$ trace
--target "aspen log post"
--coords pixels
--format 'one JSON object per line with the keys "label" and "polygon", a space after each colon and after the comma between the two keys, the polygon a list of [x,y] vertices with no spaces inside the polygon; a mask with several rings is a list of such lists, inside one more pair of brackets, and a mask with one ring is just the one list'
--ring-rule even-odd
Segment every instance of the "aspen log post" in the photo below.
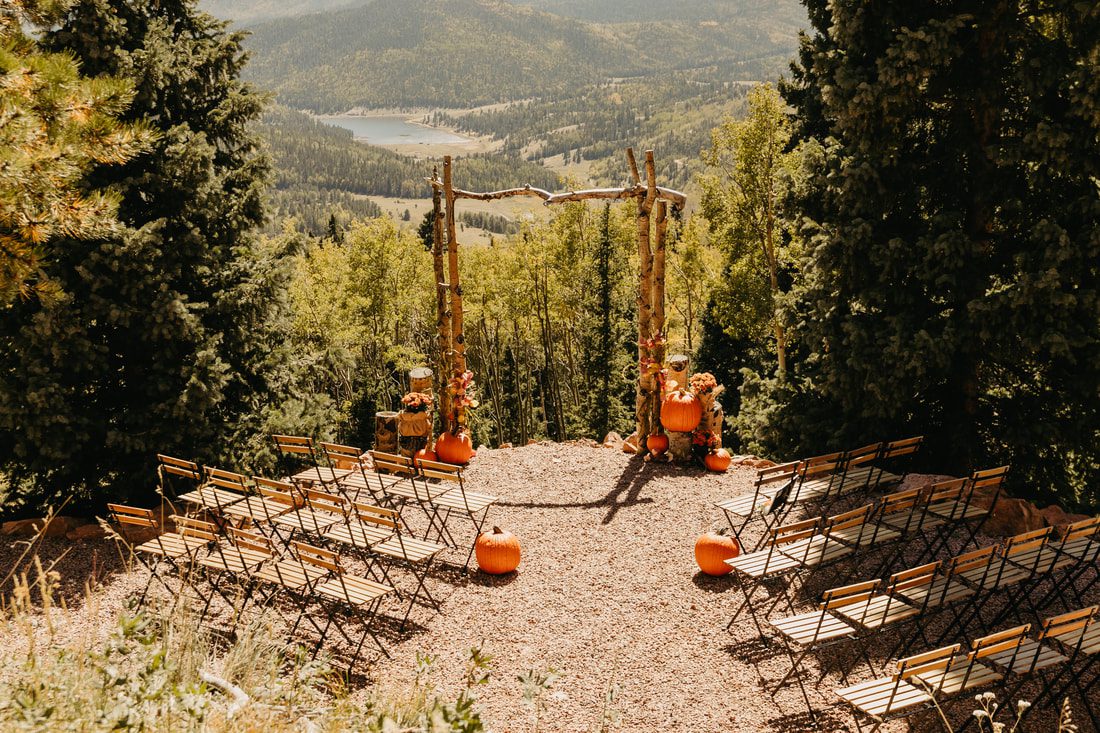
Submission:
{"label": "aspen log post", "polygon": [[410,387],[410,392],[417,392],[431,395],[433,392],[433,370],[427,367],[418,367],[410,370],[408,374]]}
{"label": "aspen log post", "polygon": [[[437,334],[438,368],[436,374],[439,413],[441,418],[441,428],[444,432],[450,429],[449,420],[452,411],[450,396],[446,386],[451,372],[451,325],[444,257],[444,215],[442,207],[442,194],[440,188],[433,186],[433,214],[432,245],[437,313]],[[433,169],[433,180],[438,178],[438,169]]]}
{"label": "aspen log post", "polygon": [[[647,344],[652,337],[652,255],[650,245],[650,217],[655,195],[655,181],[649,177],[647,196],[638,200],[637,223],[637,239],[639,255],[639,286],[637,299],[638,311],[638,345],[639,379],[636,398],[636,418],[639,455],[648,456],[646,438],[653,432],[652,405],[656,389],[656,377],[648,366],[652,363],[653,355]],[[637,167],[632,149],[628,149],[627,153],[633,175],[638,176]],[[649,165],[652,158],[652,151],[646,151],[647,161],[647,176],[652,176]]]}
{"label": "aspen log post", "polygon": [[717,448],[722,447],[722,432],[724,425],[724,410],[717,398],[724,390],[723,386],[719,385],[708,394],[700,396],[703,408],[703,416],[699,430],[711,432],[717,440]]}
{"label": "aspen log post", "polygon": [[[657,201],[655,209],[656,214],[654,232],[652,288],[651,301],[653,309],[652,330],[654,336],[658,341],[654,348],[652,357],[657,364],[663,368],[666,356],[665,295],[665,240],[668,226],[667,213],[667,202]],[[656,428],[660,421],[661,394],[657,393],[651,400],[651,424]],[[650,157],[647,153],[647,175],[650,167]]]}
{"label": "aspen log post", "polygon": [[393,411],[381,411],[376,413],[375,420],[375,435],[374,444],[375,450],[383,452],[394,453],[398,452],[398,413]]}
{"label": "aspen log post", "polygon": [[[455,196],[452,175],[452,158],[448,154],[444,159],[444,173],[445,221],[447,240],[451,325],[452,359],[450,378],[460,378],[467,371],[463,326],[462,293],[459,274],[458,245],[455,220]],[[452,400],[453,425],[452,429],[457,430],[466,425],[465,408]],[[450,390],[449,384],[447,388],[448,394]]]}
{"label": "aspen log post", "polygon": [[[693,457],[693,432],[673,432],[669,431],[669,454],[672,461],[679,462],[690,462]],[[690,360],[687,355],[677,354],[668,359],[668,379],[676,382],[679,389],[687,389],[690,376],[689,369]]]}

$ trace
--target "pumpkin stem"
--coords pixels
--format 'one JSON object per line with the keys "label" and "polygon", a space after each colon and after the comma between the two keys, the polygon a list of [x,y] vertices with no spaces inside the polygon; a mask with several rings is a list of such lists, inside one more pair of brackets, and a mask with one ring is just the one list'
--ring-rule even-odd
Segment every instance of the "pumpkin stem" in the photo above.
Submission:
{"label": "pumpkin stem", "polygon": [[494,526],[493,529],[493,534],[503,534],[503,530],[498,526]]}

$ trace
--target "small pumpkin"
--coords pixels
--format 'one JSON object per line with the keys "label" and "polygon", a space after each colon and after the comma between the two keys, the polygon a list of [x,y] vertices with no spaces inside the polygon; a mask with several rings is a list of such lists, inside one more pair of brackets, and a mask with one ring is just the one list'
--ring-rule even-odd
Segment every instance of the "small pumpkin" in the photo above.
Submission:
{"label": "small pumpkin", "polygon": [[699,567],[705,574],[713,576],[722,576],[730,573],[733,569],[724,561],[741,555],[741,545],[735,538],[712,532],[707,532],[698,538],[695,545],[695,558]]}
{"label": "small pumpkin", "polygon": [[469,434],[463,431],[456,435],[450,432],[445,432],[440,435],[435,446],[435,452],[439,460],[443,462],[458,465],[466,465],[475,454]]}
{"label": "small pumpkin", "polygon": [[416,452],[413,457],[413,461],[414,465],[419,466],[422,460],[431,461],[437,461],[439,460],[436,452],[425,447]]}
{"label": "small pumpkin", "polygon": [[658,433],[654,433],[647,437],[646,445],[650,453],[656,457],[665,453],[669,447],[669,440],[667,435]]}
{"label": "small pumpkin", "polygon": [[707,469],[714,472],[724,472],[730,467],[732,460],[731,455],[724,449],[720,448],[715,451],[707,454],[704,459],[705,464]]}
{"label": "small pumpkin", "polygon": [[695,430],[701,421],[703,412],[702,404],[695,395],[687,391],[679,390],[669,394],[662,403],[660,413],[661,424],[666,430],[674,432],[691,432]]}
{"label": "small pumpkin", "polygon": [[496,575],[505,574],[516,570],[520,562],[521,554],[520,544],[515,535],[498,527],[494,526],[491,532],[480,533],[475,545],[475,552],[478,565],[481,570],[489,574]]}

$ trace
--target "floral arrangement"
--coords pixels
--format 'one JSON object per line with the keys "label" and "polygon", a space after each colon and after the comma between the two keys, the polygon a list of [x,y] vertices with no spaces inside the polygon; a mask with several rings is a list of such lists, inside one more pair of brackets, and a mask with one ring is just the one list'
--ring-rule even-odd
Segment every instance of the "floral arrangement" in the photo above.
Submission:
{"label": "floral arrangement", "polygon": [[693,446],[699,449],[705,449],[706,452],[712,452],[718,448],[718,439],[711,431],[696,431],[693,435],[692,440]]}
{"label": "floral arrangement", "polygon": [[690,378],[689,383],[691,391],[698,396],[712,393],[718,386],[716,379],[713,374],[704,372],[695,374]]}
{"label": "floral arrangement", "polygon": [[405,411],[416,413],[424,412],[430,409],[434,402],[434,398],[429,394],[418,392],[410,392],[400,399]]}
{"label": "floral arrangement", "polygon": [[454,403],[456,408],[474,408],[478,407],[479,403],[474,397],[474,384],[472,371],[465,371],[464,373],[451,379],[449,383],[449,389],[454,398]]}

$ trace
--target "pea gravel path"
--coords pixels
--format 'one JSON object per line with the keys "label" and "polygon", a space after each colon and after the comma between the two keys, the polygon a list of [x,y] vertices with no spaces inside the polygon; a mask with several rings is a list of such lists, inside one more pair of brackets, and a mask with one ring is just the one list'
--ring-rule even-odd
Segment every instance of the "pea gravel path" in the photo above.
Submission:
{"label": "pea gravel path", "polygon": [[[415,610],[416,631],[389,638],[392,659],[377,661],[369,675],[381,688],[407,689],[416,676],[418,653],[434,660],[423,680],[448,697],[459,691],[471,647],[479,645],[492,657],[491,682],[478,690],[478,708],[493,733],[534,731],[536,722],[517,675],[554,668],[559,676],[545,693],[539,730],[549,732],[599,731],[604,715],[615,721],[610,731],[854,731],[849,715],[831,693],[839,683],[838,668],[857,665],[852,650],[831,650],[825,657],[830,673],[811,694],[821,714],[817,726],[809,722],[796,686],[786,687],[773,699],[760,683],[778,681],[790,664],[780,646],[762,647],[747,617],[730,633],[723,628],[740,597],[730,578],[709,578],[696,571],[692,544],[701,531],[725,524],[713,501],[750,490],[755,471],[737,467],[720,476],[691,467],[646,464],[617,450],[578,444],[540,444],[515,449],[483,450],[468,472],[470,488],[500,496],[489,521],[515,533],[522,541],[523,559],[518,573],[499,578],[453,568],[433,573],[431,590],[443,603],[443,613]],[[68,633],[77,643],[90,627],[108,628],[145,576],[121,572],[109,542],[68,543],[51,539],[41,546],[44,559],[71,550],[58,567],[73,603]],[[94,572],[99,582],[94,604],[81,603],[83,579]],[[834,574],[802,591],[804,601],[839,581]],[[0,566],[7,567],[21,549],[9,544],[0,547]],[[939,730],[934,720],[924,716],[911,730]],[[811,657],[806,678],[812,684],[820,667]],[[956,721],[967,716],[966,704],[952,714]],[[446,559],[460,564],[464,554],[452,551]],[[883,731],[909,730],[897,722]],[[869,677],[864,669],[852,681]]]}

